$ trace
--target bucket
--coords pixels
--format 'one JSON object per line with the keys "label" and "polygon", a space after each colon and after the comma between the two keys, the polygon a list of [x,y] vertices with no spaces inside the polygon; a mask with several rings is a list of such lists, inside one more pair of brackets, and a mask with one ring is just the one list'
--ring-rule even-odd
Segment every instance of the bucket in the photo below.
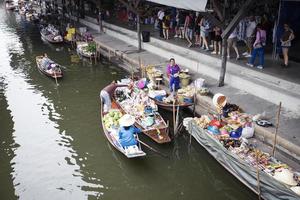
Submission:
{"label": "bucket", "polygon": [[218,94],[215,94],[212,101],[213,101],[213,105],[216,107],[224,107],[226,105],[227,101],[227,100],[226,96],[220,93],[216,93]]}

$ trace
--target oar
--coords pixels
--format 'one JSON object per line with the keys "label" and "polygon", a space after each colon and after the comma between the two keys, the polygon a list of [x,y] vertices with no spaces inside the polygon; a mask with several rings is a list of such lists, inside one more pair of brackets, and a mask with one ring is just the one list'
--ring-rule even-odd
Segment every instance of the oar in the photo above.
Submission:
{"label": "oar", "polygon": [[54,71],[54,75],[56,83],[57,87],[58,85],[56,74],[56,71]]}
{"label": "oar", "polygon": [[142,141],[138,139],[136,140],[140,143],[154,152],[166,158],[170,158],[169,157],[168,155],[164,154],[157,150],[153,148],[147,144]]}

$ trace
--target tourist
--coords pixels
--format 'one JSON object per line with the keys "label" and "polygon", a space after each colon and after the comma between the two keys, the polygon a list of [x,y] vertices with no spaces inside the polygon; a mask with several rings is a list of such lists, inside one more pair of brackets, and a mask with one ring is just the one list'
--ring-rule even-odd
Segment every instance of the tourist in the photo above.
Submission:
{"label": "tourist", "polygon": [[247,63],[248,66],[253,67],[254,67],[254,63],[256,58],[257,53],[259,57],[259,65],[256,67],[259,69],[263,69],[264,61],[264,47],[266,44],[266,31],[261,28],[263,27],[259,24],[258,24],[256,29],[257,29],[256,33],[256,37],[255,41],[253,45],[253,49],[251,55],[251,59],[250,57],[249,63]]}
{"label": "tourist", "polygon": [[215,26],[213,29],[214,35],[214,51],[210,54],[220,54],[221,56],[221,43],[222,39],[221,34],[221,29],[219,27]]}
{"label": "tourist", "polygon": [[209,51],[209,49],[207,39],[209,27],[209,24],[205,18],[203,17],[200,22],[200,36],[202,40],[202,49],[206,49],[204,50]]}
{"label": "tourist", "polygon": [[194,28],[195,36],[195,45],[199,45],[199,46],[201,45],[200,30],[200,25],[201,17],[199,13],[197,11],[196,16]]}
{"label": "tourist", "polygon": [[169,39],[169,35],[170,23],[169,16],[164,16],[162,24],[163,28],[163,33],[164,39],[168,40]]}
{"label": "tourist", "polygon": [[188,47],[191,47],[193,43],[192,42],[193,35],[194,23],[193,13],[191,11],[190,14],[186,16],[184,26],[185,33],[185,37],[189,44],[188,43]]}
{"label": "tourist", "polygon": [[237,28],[235,28],[229,36],[228,41],[227,39],[228,44],[227,51],[227,56],[230,60],[231,56],[230,58],[230,49],[233,48],[236,54],[236,60],[238,60],[240,58],[238,49],[236,45],[237,45]]}
{"label": "tourist", "polygon": [[291,41],[295,38],[293,30],[289,27],[289,25],[285,23],[284,26],[284,31],[280,39],[281,43],[282,50],[284,61],[282,67],[288,67],[288,59],[289,61],[288,54],[289,49],[291,46]]}
{"label": "tourist", "polygon": [[180,81],[179,77],[180,67],[175,63],[175,59],[171,57],[170,62],[167,67],[167,75],[169,79],[169,83],[170,91],[172,92],[176,92],[173,90],[176,90],[180,88]]}
{"label": "tourist", "polygon": [[159,33],[160,37],[163,37],[163,31],[162,22],[165,15],[165,13],[163,9],[160,9],[157,15],[159,22],[158,24],[159,28]]}
{"label": "tourist", "polygon": [[103,112],[106,113],[111,109],[111,97],[113,96],[116,89],[116,88],[120,87],[124,87],[128,85],[124,85],[118,84],[114,81],[111,81],[113,82],[101,90],[100,95],[100,97],[103,103]]}
{"label": "tourist", "polygon": [[120,143],[124,148],[130,146],[137,145],[137,139],[135,138],[135,134],[141,133],[141,129],[134,127],[135,119],[132,115],[126,114],[120,118],[119,122],[120,126],[119,133],[119,141]]}
{"label": "tourist", "polygon": [[255,32],[256,24],[254,16],[250,16],[249,19],[249,20],[246,27],[246,39],[247,51],[244,53],[242,54],[246,57],[250,57],[251,55],[252,50],[253,46],[253,43],[255,39]]}

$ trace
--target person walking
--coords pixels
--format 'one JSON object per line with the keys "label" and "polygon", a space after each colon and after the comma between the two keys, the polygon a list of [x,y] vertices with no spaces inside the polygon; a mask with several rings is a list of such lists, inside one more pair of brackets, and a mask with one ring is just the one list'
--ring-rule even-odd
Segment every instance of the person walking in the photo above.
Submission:
{"label": "person walking", "polygon": [[202,49],[206,49],[204,50],[209,51],[209,49],[207,39],[209,27],[209,24],[204,17],[203,17],[200,22],[200,36],[202,40]]}
{"label": "person walking", "polygon": [[259,24],[258,24],[256,29],[257,29],[256,33],[256,37],[255,41],[253,45],[253,49],[251,55],[251,59],[250,57],[249,63],[247,63],[248,66],[253,67],[254,67],[254,63],[257,55],[258,53],[259,59],[259,65],[256,67],[259,69],[263,69],[264,63],[264,47],[266,44],[266,31],[261,28],[263,27]]}
{"label": "person walking", "polygon": [[285,23],[284,26],[284,31],[281,38],[280,38],[282,50],[284,60],[284,64],[283,62],[282,67],[288,67],[288,63],[289,59],[288,55],[289,49],[291,46],[291,41],[295,38],[293,30],[289,27],[289,25]]}
{"label": "person walking", "polygon": [[186,16],[184,26],[185,33],[185,37],[189,44],[188,43],[188,47],[190,47],[194,44],[192,43],[193,35],[194,21],[193,14],[194,13],[190,12],[189,15]]}
{"label": "person walking", "polygon": [[233,48],[236,54],[236,59],[237,61],[240,57],[238,49],[236,45],[237,45],[237,28],[235,28],[229,36],[228,41],[227,39],[228,44],[227,51],[227,56],[230,60],[231,56],[230,58],[230,49]]}
{"label": "person walking", "polygon": [[221,48],[222,50],[221,45],[222,38],[221,35],[221,29],[219,27],[215,26],[213,30],[214,32],[215,37],[214,40],[214,51],[210,54],[220,54],[221,56]]}
{"label": "person walking", "polygon": [[163,31],[162,22],[165,15],[165,13],[163,9],[160,9],[157,15],[159,22],[158,24],[159,28],[159,33],[160,37],[163,37]]}
{"label": "person walking", "polygon": [[169,35],[170,23],[169,16],[164,16],[162,24],[163,28],[163,33],[164,39],[168,40],[169,39]]}
{"label": "person walking", "polygon": [[201,17],[199,13],[197,13],[198,15],[195,20],[194,32],[195,34],[195,45],[199,45],[200,47],[201,43],[200,30],[200,25]]}
{"label": "person walking", "polygon": [[251,53],[253,48],[253,44],[255,37],[255,29],[257,24],[256,24],[254,16],[251,16],[250,15],[249,20],[246,27],[246,39],[247,51],[244,53],[242,54],[246,57],[250,57],[251,55]]}

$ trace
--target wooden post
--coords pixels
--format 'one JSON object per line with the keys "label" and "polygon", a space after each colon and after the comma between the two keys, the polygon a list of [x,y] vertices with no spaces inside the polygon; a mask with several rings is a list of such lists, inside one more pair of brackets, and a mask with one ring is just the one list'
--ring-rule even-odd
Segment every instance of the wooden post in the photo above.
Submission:
{"label": "wooden post", "polygon": [[141,51],[142,47],[141,46],[141,26],[140,19],[140,15],[138,12],[137,17],[137,30],[138,44],[138,51]]}
{"label": "wooden post", "polygon": [[257,167],[256,165],[257,177],[257,185],[258,195],[258,199],[261,200],[261,194],[260,179],[260,174],[259,167],[259,163],[258,154],[259,152],[256,148],[255,152],[256,150],[256,163]]}
{"label": "wooden post", "polygon": [[222,62],[221,69],[220,73],[218,86],[220,87],[224,86],[224,83],[226,71],[227,53],[227,38],[223,38],[222,41]]}
{"label": "wooden post", "polygon": [[278,131],[279,127],[280,116],[281,110],[282,102],[280,102],[279,105],[277,113],[276,124],[275,133],[273,147],[272,151],[272,155],[273,157],[275,156],[275,152],[277,140]]}

